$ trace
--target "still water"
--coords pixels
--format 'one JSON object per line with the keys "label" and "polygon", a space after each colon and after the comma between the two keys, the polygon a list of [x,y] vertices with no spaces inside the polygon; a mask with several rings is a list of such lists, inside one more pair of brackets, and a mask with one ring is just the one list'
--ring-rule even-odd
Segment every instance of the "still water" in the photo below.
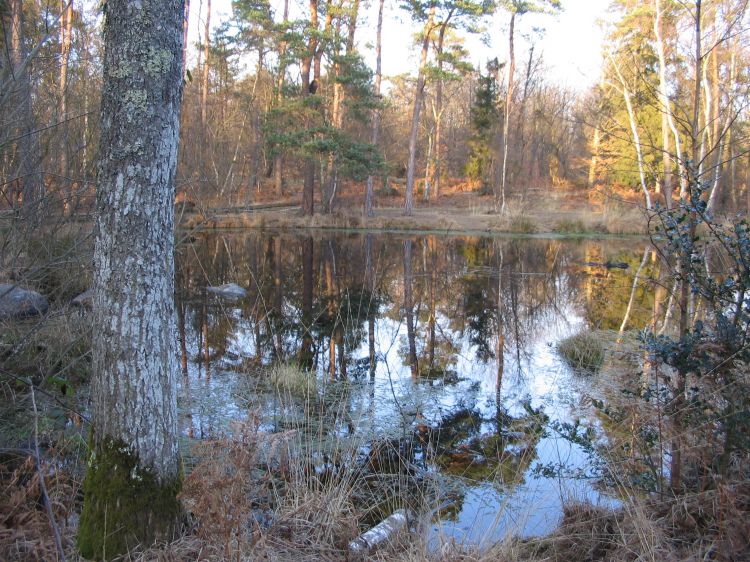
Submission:
{"label": "still water", "polygon": [[[388,234],[333,234],[236,232],[204,235],[181,247],[178,259],[178,303],[184,370],[180,401],[182,432],[186,440],[228,435],[252,418],[261,432],[295,431],[303,436],[303,448],[320,470],[348,463],[374,473],[400,472],[406,463],[411,478],[431,482],[428,536],[480,544],[511,533],[526,536],[548,533],[559,523],[563,502],[574,499],[609,505],[617,502],[597,480],[591,453],[560,436],[555,423],[579,421],[597,430],[601,425],[589,403],[598,394],[596,377],[575,372],[556,354],[556,342],[585,328],[618,330],[631,300],[628,329],[641,329],[651,318],[654,298],[649,283],[632,284],[637,269],[646,279],[648,242],[636,239],[607,241]],[[303,365],[315,379],[279,390],[271,381],[274,364]],[[233,282],[247,291],[241,298],[224,298],[205,289]],[[385,515],[399,504],[397,500],[375,512]],[[342,450],[351,452],[342,462]]]}

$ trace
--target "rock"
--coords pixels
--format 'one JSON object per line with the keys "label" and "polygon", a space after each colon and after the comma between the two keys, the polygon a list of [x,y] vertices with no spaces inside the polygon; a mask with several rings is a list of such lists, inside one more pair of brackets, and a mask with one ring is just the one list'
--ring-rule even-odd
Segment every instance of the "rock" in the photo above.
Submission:
{"label": "rock", "polygon": [[40,293],[9,284],[0,284],[0,319],[5,319],[20,318],[43,314],[48,310],[49,306],[47,299]]}
{"label": "rock", "polygon": [[90,310],[94,309],[93,308],[93,290],[90,289],[73,298],[70,302],[71,306],[83,308]]}
{"label": "rock", "polygon": [[207,291],[210,293],[215,294],[221,297],[232,299],[242,298],[246,296],[247,292],[245,289],[234,283],[230,283],[214,287],[207,287]]}

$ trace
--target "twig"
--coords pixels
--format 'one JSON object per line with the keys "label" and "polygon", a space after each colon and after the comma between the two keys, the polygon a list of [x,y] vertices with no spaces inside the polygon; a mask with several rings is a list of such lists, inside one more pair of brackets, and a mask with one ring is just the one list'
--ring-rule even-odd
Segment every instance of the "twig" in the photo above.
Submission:
{"label": "twig", "polygon": [[35,400],[34,385],[29,383],[31,391],[31,397],[34,414],[34,445],[35,463],[39,479],[41,492],[46,509],[50,525],[54,535],[55,543],[60,559],[65,562],[66,560],[59,529],[55,520],[46,486],[43,472],[41,466],[41,458],[39,449],[38,430],[38,413]]}

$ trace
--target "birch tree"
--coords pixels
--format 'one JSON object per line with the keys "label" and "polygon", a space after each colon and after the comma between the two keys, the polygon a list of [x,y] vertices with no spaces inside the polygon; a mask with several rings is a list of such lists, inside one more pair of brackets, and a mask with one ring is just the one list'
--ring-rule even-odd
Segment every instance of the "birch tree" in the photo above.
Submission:
{"label": "birch tree", "polygon": [[169,538],[180,510],[176,495],[180,487],[176,400],[178,367],[174,299],[174,185],[182,85],[183,0],[108,0],[104,32],[105,44],[98,181],[95,255],[93,360],[91,453],[84,488],[84,504],[77,543],[86,558],[109,559],[125,553],[138,544],[147,545],[157,539]]}

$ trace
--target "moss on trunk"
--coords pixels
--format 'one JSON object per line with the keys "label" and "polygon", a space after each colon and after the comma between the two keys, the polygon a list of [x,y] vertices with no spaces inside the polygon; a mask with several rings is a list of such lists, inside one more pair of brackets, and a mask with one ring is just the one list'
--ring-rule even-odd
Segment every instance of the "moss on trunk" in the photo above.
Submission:
{"label": "moss on trunk", "polygon": [[83,557],[98,560],[108,560],[132,550],[138,545],[149,546],[158,540],[170,539],[174,534],[180,513],[180,506],[176,497],[181,487],[181,476],[166,482],[161,480],[150,470],[142,467],[137,457],[123,441],[107,438],[95,446],[83,485],[84,501],[78,537],[78,546]]}

